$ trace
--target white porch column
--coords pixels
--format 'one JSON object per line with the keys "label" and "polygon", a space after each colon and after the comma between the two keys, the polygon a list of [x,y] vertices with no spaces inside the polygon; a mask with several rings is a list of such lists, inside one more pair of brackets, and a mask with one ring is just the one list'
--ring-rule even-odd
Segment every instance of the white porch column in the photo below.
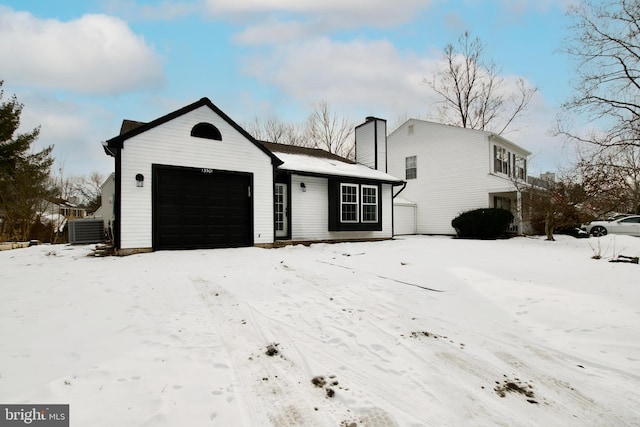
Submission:
{"label": "white porch column", "polygon": [[522,193],[520,189],[516,189],[516,205],[517,209],[516,216],[516,221],[518,229],[518,235],[523,235],[523,225],[522,202]]}

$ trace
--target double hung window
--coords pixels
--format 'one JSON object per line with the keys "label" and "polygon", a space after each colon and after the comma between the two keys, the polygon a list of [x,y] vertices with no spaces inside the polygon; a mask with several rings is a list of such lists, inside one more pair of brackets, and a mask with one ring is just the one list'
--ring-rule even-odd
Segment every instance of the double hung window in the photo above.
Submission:
{"label": "double hung window", "polygon": [[406,179],[416,179],[417,177],[417,156],[411,156],[405,158],[406,173]]}
{"label": "double hung window", "polygon": [[518,155],[509,151],[505,148],[494,144],[493,149],[493,172],[506,175],[511,178],[515,178],[521,180],[526,180],[526,158]]}
{"label": "double hung window", "polygon": [[374,231],[381,230],[382,226],[381,215],[381,188],[379,184],[344,182],[340,182],[337,180],[331,180],[329,184],[329,231]]}
{"label": "double hung window", "polygon": [[341,222],[346,223],[357,223],[359,219],[358,216],[359,199],[358,201],[359,186],[354,184],[341,184],[341,202],[340,206],[341,216]]}

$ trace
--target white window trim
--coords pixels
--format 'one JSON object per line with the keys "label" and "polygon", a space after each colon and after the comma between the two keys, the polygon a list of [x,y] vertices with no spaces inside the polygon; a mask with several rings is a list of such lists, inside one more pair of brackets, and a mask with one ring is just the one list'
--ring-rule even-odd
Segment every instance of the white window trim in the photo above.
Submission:
{"label": "white window trim", "polygon": [[[405,179],[417,179],[417,157],[418,156],[414,155],[413,156],[409,156],[405,157]],[[413,159],[413,164],[411,168],[410,169],[408,163],[409,159]],[[414,172],[414,176],[410,177],[408,175],[409,170],[413,170]]]}
{"label": "white window trim", "polygon": [[[365,197],[361,197],[362,200],[361,205],[361,217],[363,223],[378,223],[378,187],[373,185],[361,185],[361,189],[368,188],[374,189],[375,195],[375,199],[374,203],[365,203],[364,198]],[[375,220],[365,220],[364,210],[364,206],[375,206]]]}
{"label": "white window trim", "polygon": [[[340,186],[340,223],[358,223],[359,221],[360,202],[359,193],[359,187],[357,184],[341,183]],[[356,198],[355,202],[345,203],[343,199],[343,188],[350,187],[357,189],[355,194]],[[355,205],[356,209],[355,210],[356,217],[355,220],[344,220],[343,213],[343,205]]]}

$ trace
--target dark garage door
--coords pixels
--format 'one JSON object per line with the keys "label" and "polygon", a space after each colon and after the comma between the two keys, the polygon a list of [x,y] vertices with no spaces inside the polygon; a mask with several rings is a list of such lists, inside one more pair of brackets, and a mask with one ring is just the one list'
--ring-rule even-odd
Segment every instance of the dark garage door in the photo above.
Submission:
{"label": "dark garage door", "polygon": [[187,249],[252,246],[252,210],[251,195],[252,175],[247,173],[235,173],[205,169],[177,168],[154,166],[154,199],[153,203],[154,233],[154,249]]}

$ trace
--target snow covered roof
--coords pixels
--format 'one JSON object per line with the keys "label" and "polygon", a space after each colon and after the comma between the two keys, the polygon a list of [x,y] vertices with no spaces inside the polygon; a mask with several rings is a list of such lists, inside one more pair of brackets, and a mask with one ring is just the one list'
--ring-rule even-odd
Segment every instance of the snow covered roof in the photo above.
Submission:
{"label": "snow covered roof", "polygon": [[270,143],[259,141],[263,145],[279,158],[283,163],[277,169],[306,174],[329,176],[335,176],[373,180],[395,184],[401,184],[403,180],[378,170],[373,169],[361,164],[356,163],[349,160],[323,150],[279,144]]}

